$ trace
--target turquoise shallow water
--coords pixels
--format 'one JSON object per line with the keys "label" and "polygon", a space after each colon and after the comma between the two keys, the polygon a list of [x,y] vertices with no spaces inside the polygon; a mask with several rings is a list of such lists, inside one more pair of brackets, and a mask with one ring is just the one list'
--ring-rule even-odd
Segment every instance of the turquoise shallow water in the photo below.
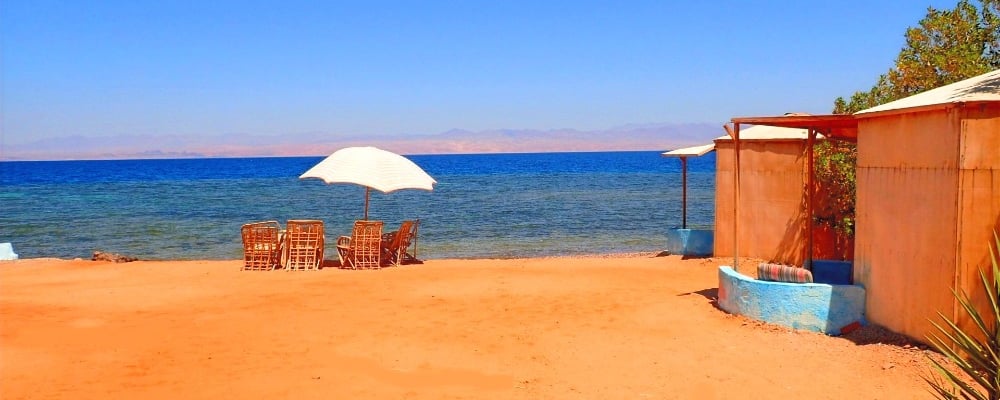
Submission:
{"label": "turquoise shallow water", "polygon": [[[364,188],[354,185],[327,185],[318,180],[298,180],[298,176],[323,157],[269,158],[28,162],[0,162],[0,242],[11,242],[22,258],[42,257],[87,258],[97,249],[152,259],[233,259],[241,257],[239,228],[243,223],[262,220],[324,219],[329,246],[363,215]],[[681,224],[681,177],[679,160],[660,157],[659,152],[603,152],[599,153],[567,153],[407,156],[439,181],[434,191],[404,190],[388,194],[372,191],[370,218],[386,221],[387,231],[404,219],[421,218],[418,248],[420,258],[497,258],[650,251],[664,249],[665,231]],[[688,227],[712,227],[714,220],[714,154],[689,160],[688,189]]]}

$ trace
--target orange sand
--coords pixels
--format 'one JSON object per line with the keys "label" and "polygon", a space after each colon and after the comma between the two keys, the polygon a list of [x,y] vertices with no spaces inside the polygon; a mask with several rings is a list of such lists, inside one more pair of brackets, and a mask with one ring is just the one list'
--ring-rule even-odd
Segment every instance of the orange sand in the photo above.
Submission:
{"label": "orange sand", "polygon": [[777,328],[726,314],[713,306],[720,259],[685,260],[674,256],[497,260],[431,260],[425,264],[374,271],[240,272],[240,261],[138,262],[125,264],[44,259],[0,263],[0,396],[4,399],[37,398],[123,398],[146,399],[269,398],[500,399],[591,398],[720,398],[899,399],[930,398],[920,375],[928,371],[925,350],[884,344],[858,344],[850,340]]}

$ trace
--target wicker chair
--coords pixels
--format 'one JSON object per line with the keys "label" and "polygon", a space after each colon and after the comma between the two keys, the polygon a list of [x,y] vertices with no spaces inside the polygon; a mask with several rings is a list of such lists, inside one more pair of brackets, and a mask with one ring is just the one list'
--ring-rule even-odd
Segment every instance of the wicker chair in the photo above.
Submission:
{"label": "wicker chair", "polygon": [[416,220],[406,220],[401,223],[399,230],[383,234],[382,238],[383,248],[383,264],[399,266],[404,264],[419,263],[415,256],[408,251],[412,242],[415,250],[415,241],[420,219]]}
{"label": "wicker chair", "polygon": [[281,253],[280,224],[276,221],[259,222],[251,223],[242,225],[241,231],[244,253],[244,264],[241,270],[252,270],[256,271],[265,270],[273,270],[275,266],[279,264],[279,258]]}
{"label": "wicker chair", "polygon": [[360,269],[381,268],[381,240],[383,225],[383,221],[355,221],[351,236],[341,236],[337,242],[338,255],[342,268]]}
{"label": "wicker chair", "polygon": [[320,268],[324,258],[325,235],[323,222],[318,220],[289,220],[287,223],[284,243],[283,260],[282,264],[287,271],[306,270],[315,270]]}

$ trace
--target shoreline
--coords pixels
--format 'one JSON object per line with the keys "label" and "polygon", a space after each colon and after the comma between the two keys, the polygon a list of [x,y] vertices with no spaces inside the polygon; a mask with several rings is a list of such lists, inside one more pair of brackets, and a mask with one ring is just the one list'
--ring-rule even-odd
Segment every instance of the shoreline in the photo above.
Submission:
{"label": "shoreline", "polygon": [[[426,259],[420,260],[425,262],[435,260],[465,260],[469,261],[480,260],[495,260],[499,261],[510,260],[548,259],[595,258],[639,258],[662,257],[671,255],[663,251],[644,251],[640,252],[600,253],[569,255],[532,256],[501,258],[492,258],[488,257],[478,258],[465,258],[461,257],[451,258],[438,258]],[[0,266],[4,263],[15,263],[19,261],[53,261],[57,260],[66,261],[83,261],[106,262],[106,261],[86,259],[78,257],[74,258],[46,257],[35,257],[31,258],[19,258],[15,260],[0,260]],[[130,262],[144,261],[149,262],[172,262],[205,261],[242,261],[242,259],[235,258],[233,259],[138,259]],[[324,262],[335,262],[338,260],[325,257]],[[714,258],[713,257],[692,257],[695,258]]]}

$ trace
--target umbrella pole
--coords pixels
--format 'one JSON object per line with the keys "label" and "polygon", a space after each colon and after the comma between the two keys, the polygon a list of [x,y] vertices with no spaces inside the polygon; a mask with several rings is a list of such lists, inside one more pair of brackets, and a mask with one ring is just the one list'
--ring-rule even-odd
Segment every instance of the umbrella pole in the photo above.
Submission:
{"label": "umbrella pole", "polygon": [[370,187],[366,186],[365,201],[365,203],[364,220],[368,221],[368,211],[369,205],[370,191]]}
{"label": "umbrella pole", "polygon": [[682,173],[682,229],[687,229],[686,227],[687,215],[686,211],[687,199],[687,157],[681,157]]}

